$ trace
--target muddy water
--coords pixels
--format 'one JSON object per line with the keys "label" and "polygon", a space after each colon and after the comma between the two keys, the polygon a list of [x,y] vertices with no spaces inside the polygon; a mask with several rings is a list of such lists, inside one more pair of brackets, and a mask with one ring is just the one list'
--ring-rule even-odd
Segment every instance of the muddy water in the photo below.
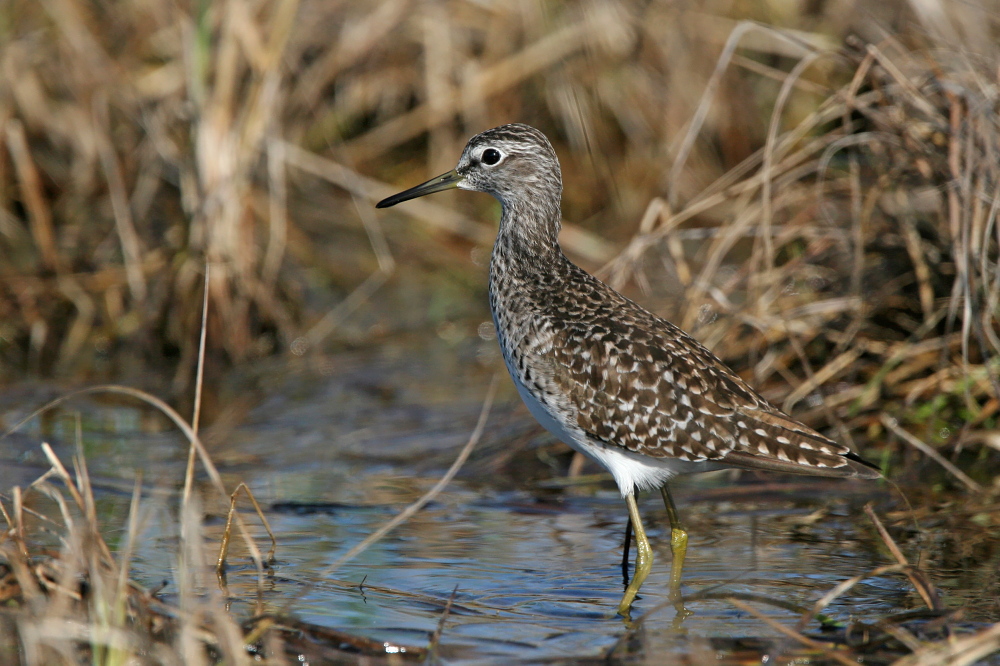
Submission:
{"label": "muddy water", "polygon": [[[892,495],[881,484],[818,481],[774,476],[738,477],[726,472],[690,477],[676,484],[675,495],[691,536],[683,589],[691,615],[681,622],[668,598],[669,544],[665,513],[657,495],[640,500],[657,559],[629,625],[613,614],[622,590],[620,559],[626,510],[610,482],[560,486],[556,482],[567,459],[534,424],[509,385],[502,388],[483,441],[462,475],[417,516],[334,573],[321,577],[322,569],[431,487],[471,433],[497,360],[478,342],[398,342],[326,358],[279,363],[233,379],[224,396],[247,407],[234,429],[205,433],[228,486],[245,480],[265,507],[279,542],[277,562],[261,597],[264,610],[288,608],[301,620],[385,641],[423,647],[438,627],[450,596],[455,598],[442,630],[439,655],[451,663],[571,660],[615,655],[652,663],[700,663],[707,656],[782,654],[794,649],[776,630],[729,602],[734,597],[787,626],[836,583],[890,562],[860,507],[870,500],[883,511],[894,506]],[[4,441],[0,486],[23,485],[47,468],[37,444],[46,439],[66,461],[73,454],[77,415],[81,415],[82,441],[112,544],[122,531],[135,472],[142,469],[147,489],[146,531],[134,564],[135,575],[149,586],[174,576],[176,490],[181,478],[187,449],[163,419],[140,405],[90,398],[63,408]],[[833,621],[871,620],[923,605],[902,576],[868,578],[825,609]],[[936,577],[948,604],[968,606],[967,621],[987,621],[994,609],[971,584],[977,577],[941,570]],[[237,543],[227,581],[235,613],[259,611],[256,573]],[[3,421],[9,425],[53,393],[45,388],[21,387],[0,397]],[[209,538],[221,532],[220,505],[210,502]]]}

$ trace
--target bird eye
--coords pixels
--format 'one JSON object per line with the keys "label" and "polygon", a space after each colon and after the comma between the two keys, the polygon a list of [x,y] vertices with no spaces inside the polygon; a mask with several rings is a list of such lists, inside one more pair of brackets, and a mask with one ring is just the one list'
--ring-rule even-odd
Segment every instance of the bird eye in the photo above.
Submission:
{"label": "bird eye", "polygon": [[496,165],[502,158],[501,152],[493,148],[487,148],[482,154],[481,161],[488,166]]}

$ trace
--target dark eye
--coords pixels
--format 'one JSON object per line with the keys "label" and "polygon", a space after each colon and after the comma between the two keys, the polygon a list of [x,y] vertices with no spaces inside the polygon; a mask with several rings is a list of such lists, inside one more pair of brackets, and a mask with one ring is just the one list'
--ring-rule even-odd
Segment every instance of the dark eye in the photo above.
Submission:
{"label": "dark eye", "polygon": [[501,154],[497,149],[489,148],[482,153],[481,161],[488,166],[496,165],[501,159]]}

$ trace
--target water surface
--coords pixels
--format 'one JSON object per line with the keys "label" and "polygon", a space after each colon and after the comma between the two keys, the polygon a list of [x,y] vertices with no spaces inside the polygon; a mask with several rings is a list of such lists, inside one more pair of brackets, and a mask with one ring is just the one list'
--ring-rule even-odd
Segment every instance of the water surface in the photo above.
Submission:
{"label": "water surface", "polygon": [[[885,511],[897,503],[884,485],[724,472],[685,478],[675,486],[675,496],[691,536],[683,583],[690,616],[680,623],[668,595],[670,553],[666,514],[657,494],[639,500],[657,559],[628,624],[614,614],[622,591],[621,550],[626,507],[611,482],[559,485],[568,457],[536,426],[508,384],[502,388],[480,447],[459,478],[413,519],[330,575],[321,575],[327,565],[433,486],[472,431],[496,363],[477,340],[455,343],[401,342],[324,358],[283,362],[234,378],[222,394],[247,408],[232,428],[205,431],[206,440],[229,488],[246,481],[263,505],[278,539],[277,561],[259,597],[256,573],[238,539],[232,551],[226,589],[238,614],[288,609],[303,621],[399,644],[426,647],[454,594],[437,653],[449,663],[543,662],[617,655],[639,661],[692,663],[726,644],[777,656],[794,648],[776,630],[730,603],[733,596],[789,627],[824,593],[843,580],[891,562],[861,507],[869,500]],[[147,490],[146,530],[133,566],[139,581],[152,586],[175,575],[177,489],[182,479],[187,447],[166,421],[148,408],[121,400],[90,397],[74,401],[5,440],[1,486],[24,485],[47,468],[37,444],[45,438],[67,462],[75,449],[77,422],[112,545],[122,532],[135,473],[141,469]],[[890,575],[866,579],[824,610],[833,621],[870,621],[924,606],[905,577]],[[950,606],[967,606],[966,621],[989,621],[995,610],[976,588],[984,578],[941,569],[935,578]],[[0,396],[3,420],[8,426],[55,392],[46,388],[19,387]],[[204,482],[198,485],[212,516],[205,527],[210,540],[219,539],[223,506]],[[807,631],[820,637],[819,624],[813,621]]]}

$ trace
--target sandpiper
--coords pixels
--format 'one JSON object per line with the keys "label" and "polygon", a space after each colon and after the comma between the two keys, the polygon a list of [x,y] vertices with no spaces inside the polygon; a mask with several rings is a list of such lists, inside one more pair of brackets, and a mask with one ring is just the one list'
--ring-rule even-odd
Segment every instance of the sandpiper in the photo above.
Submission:
{"label": "sandpiper", "polygon": [[556,437],[609,469],[626,502],[637,545],[635,569],[617,611],[628,618],[631,605],[652,564],[652,553],[635,500],[636,491],[660,488],[671,524],[671,591],[678,596],[687,539],[665,484],[677,474],[734,467],[834,477],[879,478],[877,469],[836,442],[785,415],[757,393],[704,346],[671,323],[646,310],[572,263],[560,250],[562,176],[557,155],[545,135],[528,125],[510,123],[471,137],[454,170],[377,203],[378,209],[451,188],[489,193],[501,202],[502,214],[490,264],[489,297],[495,327],[505,363],[521,397],[534,417]]}

